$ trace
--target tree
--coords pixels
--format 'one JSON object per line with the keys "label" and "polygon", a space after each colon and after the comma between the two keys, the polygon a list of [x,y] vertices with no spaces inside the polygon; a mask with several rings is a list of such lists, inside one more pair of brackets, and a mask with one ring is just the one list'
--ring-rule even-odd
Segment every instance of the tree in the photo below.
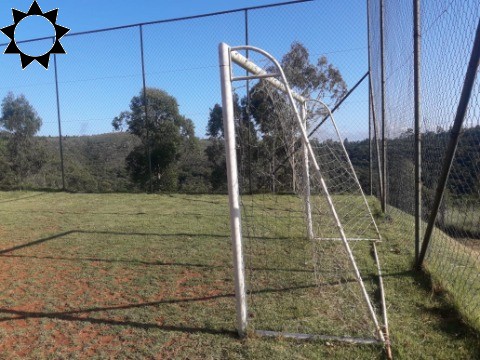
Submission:
{"label": "tree", "polygon": [[[223,109],[219,104],[215,104],[210,110],[206,133],[209,138],[209,144],[205,150],[209,162],[211,167],[210,182],[213,191],[226,191],[227,179],[224,139],[223,116]],[[251,118],[248,113],[248,109],[246,103],[246,99],[241,100],[237,94],[233,94],[234,119],[235,123],[237,142],[237,156],[240,158],[244,157],[246,166],[243,168],[244,172],[241,176],[248,177],[248,181],[242,182],[246,188],[241,190],[251,192],[254,186],[252,179],[253,167],[253,162],[255,162],[256,154],[255,145],[257,142],[256,130]]]}
{"label": "tree", "polygon": [[[292,182],[291,186],[295,190],[296,186],[295,179],[296,157],[295,153],[299,145],[299,128],[293,111],[286,97],[265,80],[261,80],[250,90],[250,111],[261,133],[265,147],[265,152],[269,154],[275,171],[278,163],[282,163],[284,158],[288,157],[290,169],[284,169],[282,183]],[[343,97],[347,91],[347,87],[339,70],[329,63],[325,56],[320,57],[315,64],[311,63],[309,52],[304,45],[295,41],[291,46],[290,51],[282,57],[281,64],[292,90],[306,98],[323,100],[330,106],[337,104]],[[326,115],[325,109],[316,105],[309,105],[309,115],[322,116]],[[276,69],[272,67],[267,70],[272,73],[277,73]],[[279,174],[270,175],[278,178]]]}
{"label": "tree", "polygon": [[42,120],[23,94],[16,97],[11,91],[3,100],[1,105],[2,111],[2,115],[0,119],[0,127],[17,139],[24,139],[33,137],[38,132],[42,125]]}
{"label": "tree", "polygon": [[[126,159],[126,165],[132,180],[135,184],[146,190],[151,189],[155,191],[177,191],[178,177],[178,161],[185,144],[194,141],[194,126],[192,121],[179,113],[178,104],[175,98],[162,90],[154,88],[147,88],[145,96],[142,90],[139,95],[132,98],[130,105],[130,111],[123,112],[111,122],[116,131],[125,130],[141,139],[141,144],[133,149]],[[145,106],[145,97],[149,106]]]}
{"label": "tree", "polygon": [[290,85],[296,92],[307,98],[329,99],[331,100],[326,102],[336,104],[344,96],[347,91],[347,87],[339,70],[331,64],[325,56],[318,58],[316,64],[310,63],[310,56],[306,47],[299,42],[293,42],[289,51],[282,59],[281,64]]}
{"label": "tree", "polygon": [[[212,138],[216,138],[223,137],[224,133],[223,124],[222,106],[217,103],[211,110],[210,108],[209,120],[207,126],[207,130],[206,135]],[[238,102],[235,103],[238,104]]]}
{"label": "tree", "polygon": [[[284,188],[278,188],[277,183],[287,184],[291,182],[295,189],[295,156],[288,156],[298,150],[299,144],[298,140],[299,130],[290,105],[287,101],[286,97],[264,80],[260,80],[251,89],[247,97],[240,100],[234,93],[234,108],[237,142],[237,156],[245,160],[242,170],[244,177],[248,177],[248,181],[243,181],[244,191],[264,191],[268,188],[272,191],[286,191],[288,186]],[[298,42],[293,42],[289,52],[282,58],[281,65],[293,90],[308,98],[319,98],[331,105],[339,102],[346,92],[347,88],[339,70],[329,63],[326,57],[320,57],[315,65],[311,63],[309,53],[305,46]],[[205,151],[212,167],[211,179],[212,189],[218,189],[226,183],[223,137],[222,107],[216,103],[210,112],[207,130],[210,144]],[[282,166],[283,159],[289,157],[289,164]],[[275,68],[267,68],[268,72],[277,73]],[[316,110],[316,114],[323,114],[322,109]],[[270,168],[270,172],[258,170]]]}
{"label": "tree", "polygon": [[31,173],[39,170],[42,165],[42,149],[38,149],[34,140],[34,136],[40,129],[42,125],[42,120],[23,94],[16,97],[11,91],[3,100],[1,106],[0,131],[4,132],[8,139],[6,153],[13,173],[17,176],[23,179]]}
{"label": "tree", "polygon": [[[227,177],[226,164],[223,127],[223,121],[222,106],[216,103],[212,109],[210,109],[209,118],[207,126],[207,136],[209,136],[209,144],[206,148],[205,151],[210,167],[210,185],[213,191],[226,191]],[[238,101],[233,102],[239,107]]]}

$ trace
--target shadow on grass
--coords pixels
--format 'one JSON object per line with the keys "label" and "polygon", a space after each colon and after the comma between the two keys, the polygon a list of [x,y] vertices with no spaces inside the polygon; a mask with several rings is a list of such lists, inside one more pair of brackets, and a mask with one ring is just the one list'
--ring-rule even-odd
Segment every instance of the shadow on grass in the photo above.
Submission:
{"label": "shadow on grass", "polygon": [[[230,329],[215,329],[200,327],[177,326],[171,325],[162,325],[154,323],[146,323],[133,321],[99,318],[83,315],[99,312],[103,312],[134,309],[152,307],[158,307],[164,305],[180,304],[213,301],[221,299],[234,299],[235,295],[230,293],[203,297],[181,299],[169,299],[151,302],[103,307],[94,307],[69,311],[55,312],[47,312],[25,311],[12,309],[0,308],[0,313],[6,315],[0,318],[0,323],[4,322],[31,319],[52,319],[76,322],[85,322],[95,324],[115,326],[124,326],[147,330],[150,329],[156,329],[164,331],[168,331],[194,333],[203,333],[215,335],[220,335],[232,337],[238,337],[237,332]],[[314,288],[318,285],[305,285],[300,286],[272,289],[264,289],[252,292],[253,295],[287,292]],[[325,283],[325,286],[332,284]]]}
{"label": "shadow on grass", "polygon": [[0,254],[0,257],[15,258],[33,259],[40,260],[51,260],[73,262],[100,262],[113,264],[117,263],[121,264],[149,266],[182,267],[204,268],[213,269],[218,269],[227,268],[229,265],[221,265],[199,264],[191,263],[171,262],[151,261],[153,262],[138,260],[115,259],[93,258],[70,258],[66,257],[46,256],[24,255],[10,255]]}
{"label": "shadow on grass", "polygon": [[[407,277],[412,278],[419,287],[425,291],[425,297],[435,298],[437,305],[431,306],[423,304],[418,304],[424,313],[432,314],[438,322],[438,329],[451,337],[458,338],[468,338],[480,343],[480,334],[472,327],[463,320],[462,316],[457,309],[453,306],[451,301],[447,298],[448,294],[436,284],[428,273],[411,270],[402,272],[384,275],[384,277]],[[480,360],[480,345],[477,349],[478,353],[478,357]]]}
{"label": "shadow on grass", "polygon": [[75,234],[82,234],[103,235],[126,236],[141,236],[164,237],[201,237],[222,238],[227,240],[229,236],[214,234],[196,234],[184,233],[170,234],[148,233],[126,232],[100,231],[72,230],[70,230],[39,239],[26,243],[9,248],[0,250],[0,255],[2,255],[26,248],[42,244],[43,243],[70,235]]}
{"label": "shadow on grass", "polygon": [[[5,257],[40,259],[78,262],[82,262],[86,261],[91,262],[120,263],[136,265],[157,266],[174,266],[187,267],[210,268],[224,268],[228,265],[220,265],[170,262],[133,260],[119,259],[105,259],[92,257],[82,258],[75,258],[52,256],[22,255],[12,254],[14,252],[23,249],[35,246],[71,235],[76,234],[104,235],[119,236],[147,236],[163,238],[192,237],[190,238],[214,238],[229,241],[229,235],[213,234],[199,234],[185,233],[165,234],[157,233],[135,232],[96,231],[80,230],[70,230],[39,239],[12,247],[6,249],[0,250],[0,256]],[[310,273],[312,270],[295,268],[278,268],[256,267],[251,270],[260,271],[282,271],[287,272]],[[290,237],[279,238],[261,237],[255,239],[268,240],[291,240]]]}
{"label": "shadow on grass", "polygon": [[0,255],[2,255],[16,251],[21,249],[30,247],[42,244],[43,243],[66,236],[77,232],[72,230],[73,231],[68,231],[60,233],[47,237],[35,240],[31,242],[19,245],[9,248],[2,250],[0,250]]}
{"label": "shadow on grass", "polygon": [[[129,304],[122,304],[115,306],[93,307],[68,311],[49,312],[41,311],[26,311],[4,308],[0,308],[1,317],[0,322],[10,322],[34,318],[52,319],[75,322],[84,322],[94,324],[113,326],[122,326],[147,330],[157,330],[173,332],[199,333],[237,338],[237,333],[233,330],[221,325],[217,328],[213,327],[175,325],[176,319],[170,319],[174,324],[166,325],[153,322],[141,322],[128,320],[128,313],[125,320],[111,317],[107,315],[102,318],[95,316],[95,313],[108,312],[154,307],[160,307],[164,305],[197,303],[202,302],[215,302],[222,299],[231,301],[232,305],[231,315],[234,316],[234,294],[229,293],[203,297],[168,299],[150,302]],[[253,290],[250,294],[259,296],[280,293],[288,293],[314,289],[321,287],[336,286],[349,282],[355,282],[355,279],[343,279],[343,281],[334,281],[321,284],[304,284],[296,286],[286,286]],[[47,237],[0,251],[0,255],[6,257],[23,257],[11,253],[30,246],[34,246],[72,234],[79,233],[95,234],[99,233],[106,234],[112,234],[111,232],[79,231],[72,230]],[[152,262],[151,265],[213,267],[205,264],[170,264]],[[117,260],[91,258],[86,261],[98,261],[117,262]],[[133,263],[137,261],[125,260],[119,262]],[[126,233],[112,233],[115,235],[125,235]],[[285,269],[285,271],[295,271],[295,269]],[[130,235],[138,235],[136,232]],[[280,269],[268,269],[278,271]],[[212,309],[217,305],[213,304]]]}
{"label": "shadow on grass", "polygon": [[232,337],[237,337],[237,332],[230,329],[215,329],[199,327],[164,325],[131,321],[127,321],[80,316],[83,314],[106,311],[125,310],[139,308],[154,307],[163,305],[207,301],[223,298],[234,298],[233,294],[220,295],[207,297],[187,299],[175,299],[152,302],[106,307],[99,307],[61,312],[44,312],[24,311],[8,309],[0,309],[0,313],[13,316],[0,318],[0,322],[14,321],[37,318],[79,322],[85,322],[95,324],[117,326],[124,326],[147,330],[152,329],[156,329],[164,331],[168,331],[194,333],[203,333],[215,335],[220,335]]}
{"label": "shadow on grass", "polygon": [[[9,254],[0,254],[0,257],[11,258],[33,259],[40,260],[48,260],[72,262],[93,262],[97,263],[100,262],[112,264],[123,264],[145,266],[155,266],[195,268],[214,269],[232,269],[231,265],[226,264],[224,265],[219,265],[195,263],[169,262],[155,261],[130,260],[122,259],[87,258],[80,258],[82,257],[75,258],[52,256],[21,255]],[[256,267],[252,267],[251,271],[270,271],[300,273],[312,273],[313,270],[292,268],[278,268]]]}

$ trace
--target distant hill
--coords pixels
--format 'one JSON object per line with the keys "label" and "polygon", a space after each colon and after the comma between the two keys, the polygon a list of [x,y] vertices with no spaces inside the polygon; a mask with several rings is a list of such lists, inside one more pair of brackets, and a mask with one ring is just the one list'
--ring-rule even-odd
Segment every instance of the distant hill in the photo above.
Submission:
{"label": "distant hill", "polygon": [[[63,138],[65,177],[67,190],[86,192],[115,192],[136,191],[126,170],[125,159],[139,142],[138,138],[127,133],[118,132],[88,136],[67,136]],[[22,188],[27,189],[62,189],[59,143],[58,137],[35,137],[32,144],[33,151],[26,159],[29,163],[27,171],[20,175],[13,172],[14,164],[8,163],[7,151],[9,138],[8,133],[0,132],[0,189]],[[480,193],[480,127],[465,129],[460,141],[452,173],[448,183],[448,193],[454,196],[471,196]],[[411,202],[404,203],[410,198],[402,195],[413,190],[414,155],[413,150],[413,134],[408,132],[397,138],[388,140],[387,150],[388,154],[389,192],[391,201],[404,210],[409,211],[411,207]],[[205,150],[212,141],[205,139],[198,139],[194,149],[185,150],[178,160],[179,192],[210,192],[212,188],[211,176],[213,169],[205,154]],[[436,186],[439,172],[450,133],[443,131],[423,133],[423,175],[424,193],[430,197]],[[369,149],[368,140],[344,142],[364,190],[369,193],[370,189],[369,168]],[[374,184],[376,181],[376,173],[374,173]]]}

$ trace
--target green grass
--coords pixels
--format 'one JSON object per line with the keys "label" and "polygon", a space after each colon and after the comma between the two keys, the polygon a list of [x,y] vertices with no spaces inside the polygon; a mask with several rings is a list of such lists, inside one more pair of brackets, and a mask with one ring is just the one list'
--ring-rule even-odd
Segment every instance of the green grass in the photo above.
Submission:
{"label": "green grass", "polygon": [[466,246],[461,241],[452,238],[437,229],[433,234],[430,247],[426,261],[426,268],[438,284],[451,295],[451,300],[471,325],[480,330],[480,254],[476,247]]}
{"label": "green grass", "polygon": [[[250,299],[250,310],[251,324],[257,329],[294,333],[303,333],[366,338],[376,338],[376,331],[360,287],[355,278],[352,265],[341,241],[318,240],[314,242],[307,240],[301,199],[293,196],[256,195],[243,197],[244,211],[243,227]],[[363,221],[353,221],[357,214],[366,214],[365,206],[361,198],[343,195],[334,196],[334,201],[342,218],[347,236],[354,238],[366,237],[374,238],[374,228],[368,229],[371,219],[363,215]],[[376,270],[371,253],[371,243],[354,241],[349,243],[354,253],[372,299],[378,291],[375,278]],[[316,215],[321,210],[321,215],[314,216],[313,226],[316,236],[323,238],[338,238],[338,231],[333,222],[325,220],[331,218],[324,196],[315,196],[311,199]],[[340,205],[349,203],[348,212]],[[370,230],[362,233],[357,232],[360,228]]]}
{"label": "green grass", "polygon": [[[251,337],[240,341],[235,334],[235,309],[229,233],[227,196],[141,195],[111,194],[106,195],[21,192],[0,193],[0,351],[5,358],[162,358],[215,359],[381,359],[385,356],[379,347],[317,342],[304,342]],[[396,219],[378,217],[384,241],[379,246],[384,275],[394,356],[403,359],[471,359],[480,357],[479,336],[461,320],[448,296],[437,292],[427,277],[411,272],[413,242],[407,216]],[[284,196],[267,199],[268,212],[253,214],[258,223],[256,233],[269,240],[251,242],[246,245],[247,254],[259,254],[246,266],[260,271],[253,299],[257,315],[251,321],[256,326],[294,328],[301,318],[302,328],[335,328],[336,322],[325,318],[323,323],[307,323],[312,319],[309,306],[317,304],[319,294],[297,289],[282,289],[285,279],[300,284],[307,279],[299,270],[308,268],[310,255],[297,249],[308,249],[308,244],[284,243],[279,238],[295,239],[295,233],[300,230],[298,214],[285,211],[293,197]],[[370,267],[367,254],[358,247],[359,262],[362,268]],[[272,218],[275,230],[258,228]]]}
{"label": "green grass", "polygon": [[[437,228],[433,232],[430,244],[424,264],[425,270],[429,273],[433,280],[436,287],[447,293],[449,300],[462,315],[465,320],[474,328],[480,331],[480,287],[480,254],[478,251],[478,240],[472,239],[453,238],[449,236],[444,232]],[[395,230],[409,233],[413,231],[414,226],[412,217],[398,210],[391,208],[396,224]],[[424,222],[423,226],[425,229],[426,225]],[[469,214],[470,217],[476,214]]]}

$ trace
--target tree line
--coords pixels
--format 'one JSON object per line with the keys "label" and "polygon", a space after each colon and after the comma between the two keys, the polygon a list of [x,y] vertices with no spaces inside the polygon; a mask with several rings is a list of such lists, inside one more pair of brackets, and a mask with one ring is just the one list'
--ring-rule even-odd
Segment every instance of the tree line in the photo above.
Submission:
{"label": "tree line", "polygon": [[[89,136],[63,136],[63,160],[66,190],[86,192],[154,192],[225,193],[227,189],[226,166],[221,105],[215,103],[210,110],[206,132],[207,138],[196,137],[193,121],[180,113],[177,100],[163,89],[148,88],[132,97],[128,110],[121,113],[112,120],[113,133]],[[242,97],[234,95],[235,121],[242,192],[292,192],[296,188],[298,153],[298,132],[292,122],[294,118],[284,98],[264,81],[259,81]],[[2,100],[0,123],[0,189],[61,189],[63,185],[58,137],[37,136],[43,121],[24,95],[9,94]],[[326,99],[332,107],[346,94],[347,87],[339,71],[324,56],[312,62],[308,51],[301,43],[293,43],[289,51],[280,62],[294,91],[306,97]],[[390,177],[388,186],[392,202],[407,211],[411,206],[408,197],[402,195],[413,186],[413,134],[408,130],[397,138],[388,140],[388,172],[399,176]],[[454,166],[458,169],[449,180],[449,192],[455,196],[478,193],[478,175],[480,127],[466,129],[461,139]],[[370,191],[369,160],[369,143],[368,139],[360,141],[344,141],[365,193]],[[447,142],[449,130],[424,133],[424,157],[441,151],[439,145]],[[429,194],[434,190],[438,175],[435,169],[423,170],[425,193]],[[309,109],[318,115],[322,115],[322,109]]]}

